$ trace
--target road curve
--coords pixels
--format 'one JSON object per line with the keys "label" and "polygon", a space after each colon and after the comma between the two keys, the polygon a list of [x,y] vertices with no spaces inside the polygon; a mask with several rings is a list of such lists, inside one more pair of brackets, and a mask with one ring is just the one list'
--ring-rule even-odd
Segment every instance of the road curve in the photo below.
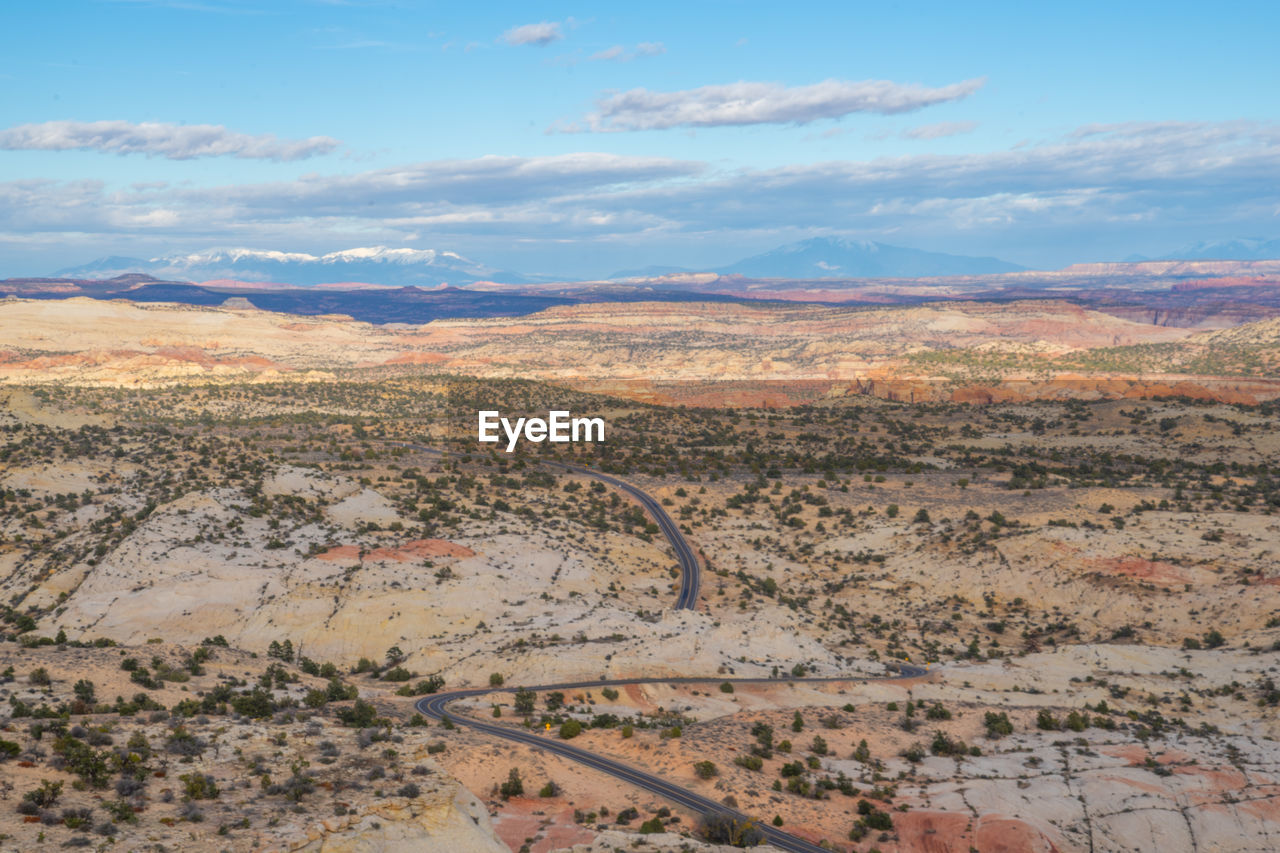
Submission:
{"label": "road curve", "polygon": [[[534,461],[540,464],[593,478],[619,489],[637,500],[654,520],[672,548],[679,564],[681,579],[681,588],[673,609],[695,610],[701,587],[701,568],[692,547],[684,537],[678,526],[657,500],[636,486],[626,481],[581,465],[550,460]],[[385,443],[435,455],[444,455],[442,450],[414,443],[399,441],[386,441]]]}
{"label": "road curve", "polygon": [[[418,699],[414,707],[424,715],[440,721],[447,715],[452,722],[494,736],[551,752],[607,774],[701,814],[727,813],[745,821],[747,816],[714,800],[629,765],[574,746],[549,734],[489,722],[466,715],[448,714],[448,706],[458,700],[512,689],[511,687],[459,689]],[[638,684],[717,683],[746,684],[803,682],[808,683],[893,680],[917,677],[926,674],[926,668],[902,664],[897,675],[878,677],[850,678],[846,677],[801,679],[689,677],[655,678],[569,682],[525,687],[534,691],[562,691]],[[768,843],[789,853],[822,853],[825,848],[785,832],[757,819],[757,826]]]}
{"label": "road curve", "polygon": [[[465,715],[448,715],[447,707],[455,701],[512,688],[471,688],[430,695],[415,701],[415,708],[427,717],[440,720],[448,716],[452,722],[497,737],[554,753],[622,780],[701,814],[726,813],[745,820],[747,816],[714,800],[624,763],[592,753],[549,735],[489,722]],[[674,521],[657,500],[633,484],[584,466],[548,460],[542,464],[600,480],[634,497],[654,520],[673,549],[681,570],[681,587],[674,609],[695,610],[700,593],[701,569],[694,551]],[[782,683],[783,679],[766,678],[656,677],[631,679],[572,682],[524,687],[537,692],[574,690],[638,684],[727,682],[736,684]],[[824,853],[824,848],[785,832],[759,820],[757,826],[768,843],[789,853]],[[787,682],[821,683],[826,682],[892,680],[918,677],[927,673],[926,668],[899,663],[897,674],[879,677],[853,677],[786,679]],[[390,441],[389,444],[441,456],[444,451],[410,442]]]}
{"label": "road curve", "polygon": [[543,464],[591,477],[613,486],[635,498],[654,520],[673,549],[680,566],[681,574],[681,588],[673,609],[695,610],[700,593],[701,579],[701,568],[692,547],[684,537],[678,526],[657,500],[631,483],[587,467],[569,463],[547,462]]}

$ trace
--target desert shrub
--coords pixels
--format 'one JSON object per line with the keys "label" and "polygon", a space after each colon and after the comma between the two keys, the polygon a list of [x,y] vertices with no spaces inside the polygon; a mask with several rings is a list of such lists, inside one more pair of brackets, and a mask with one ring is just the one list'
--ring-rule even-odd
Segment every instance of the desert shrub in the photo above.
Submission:
{"label": "desert shrub", "polygon": [[68,771],[80,776],[83,781],[96,788],[103,788],[107,786],[110,774],[110,757],[108,753],[95,750],[84,743],[68,735],[64,735],[55,742],[54,750],[63,757]]}
{"label": "desert shrub", "polygon": [[501,795],[504,800],[523,795],[524,791],[523,782],[520,776],[518,769],[511,767],[507,780],[501,784],[499,790]]}
{"label": "desert shrub", "polygon": [[137,823],[137,819],[132,804],[123,799],[104,802],[102,808],[109,813],[114,820],[120,822]]}
{"label": "desert shrub", "polygon": [[39,787],[26,792],[23,796],[23,802],[28,802],[34,805],[37,810],[51,807],[55,804],[61,795],[64,784],[60,781],[42,780]]}
{"label": "desert shrub", "polygon": [[704,837],[712,843],[727,844],[742,847],[759,845],[764,839],[764,834],[753,820],[726,812],[705,814],[701,821],[700,829]]}
{"label": "desert shrub", "polygon": [[202,755],[207,746],[206,742],[201,738],[197,737],[184,727],[179,727],[173,731],[166,741],[165,750],[171,754],[187,757],[193,757]]}
{"label": "desert shrub", "polygon": [[74,829],[89,829],[92,825],[92,817],[93,811],[89,808],[82,807],[63,809],[61,815],[62,823],[69,828]]}
{"label": "desert shrub", "polygon": [[184,774],[179,777],[183,783],[185,796],[191,800],[216,799],[220,795],[220,791],[213,777],[207,774],[197,773]]}
{"label": "desert shrub", "polygon": [[117,780],[114,785],[114,789],[117,795],[121,797],[129,797],[140,793],[145,790],[146,785],[144,781],[132,776],[124,776]]}
{"label": "desert shrub", "polygon": [[344,726],[356,728],[366,728],[372,725],[377,715],[375,706],[358,698],[352,707],[341,709],[338,713],[338,717]]}
{"label": "desert shrub", "polygon": [[849,835],[851,840],[859,840],[870,831],[889,831],[894,827],[891,815],[879,809],[869,801],[864,799],[859,801],[857,810],[860,816]]}
{"label": "desert shrub", "polygon": [[88,744],[95,746],[104,746],[111,745],[115,742],[110,734],[100,729],[95,728],[89,730],[86,734],[85,739]]}
{"label": "desert shrub", "polygon": [[984,724],[986,728],[987,738],[996,739],[1013,733],[1013,725],[1005,712],[986,712],[984,719]]}
{"label": "desert shrub", "polygon": [[957,756],[967,754],[968,750],[967,746],[961,741],[950,737],[940,730],[935,732],[930,748],[933,754],[939,756]]}
{"label": "desert shrub", "polygon": [[439,691],[445,685],[445,680],[441,677],[437,675],[419,681],[414,685],[404,685],[397,691],[397,695],[410,696],[433,694]]}

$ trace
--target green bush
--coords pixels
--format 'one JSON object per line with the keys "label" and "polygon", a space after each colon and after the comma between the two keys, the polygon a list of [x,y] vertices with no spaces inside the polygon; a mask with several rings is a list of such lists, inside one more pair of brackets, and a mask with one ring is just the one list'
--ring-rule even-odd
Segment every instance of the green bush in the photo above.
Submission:
{"label": "green bush", "polygon": [[504,800],[523,795],[524,791],[523,782],[520,776],[518,769],[512,767],[509,772],[508,779],[500,785],[500,794]]}
{"label": "green bush", "polygon": [[197,773],[184,774],[179,777],[184,784],[184,792],[186,797],[191,800],[216,799],[220,796],[220,791],[213,777],[207,774]]}
{"label": "green bush", "polygon": [[984,724],[986,728],[987,738],[996,739],[1013,733],[1013,725],[1005,712],[986,712],[984,719]]}

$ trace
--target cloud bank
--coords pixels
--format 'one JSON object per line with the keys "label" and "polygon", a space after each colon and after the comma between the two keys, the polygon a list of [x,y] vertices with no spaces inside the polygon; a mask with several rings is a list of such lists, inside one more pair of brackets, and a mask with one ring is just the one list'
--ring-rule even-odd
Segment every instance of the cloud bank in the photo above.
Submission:
{"label": "cloud bank", "polygon": [[221,125],[183,125],[144,122],[135,124],[125,121],[51,121],[43,123],[18,125],[0,132],[0,150],[43,150],[48,151],[85,150],[124,155],[137,153],[177,160],[224,156],[279,161],[294,161],[330,153],[340,145],[340,141],[323,135],[301,140],[281,140],[271,134],[251,135],[231,131]]}
{"label": "cloud bank", "polygon": [[706,86],[673,92],[657,92],[642,88],[606,94],[597,101],[597,110],[587,115],[583,122],[562,129],[569,131],[609,132],[770,124],[806,124],[822,119],[835,119],[855,113],[897,114],[915,111],[933,105],[959,100],[974,94],[986,81],[980,77],[937,88],[879,80],[855,81],[829,80],[810,85],[789,87],[774,83],[748,82]]}
{"label": "cloud bank", "polygon": [[394,245],[436,240],[469,252],[476,246],[525,246],[570,259],[586,247],[647,245],[659,252],[673,245],[782,243],[799,232],[824,230],[927,244],[963,237],[977,251],[999,255],[1007,245],[1071,246],[1072,255],[1091,256],[1096,248],[1146,237],[1164,242],[1194,242],[1208,229],[1234,228],[1246,234],[1273,231],[1280,209],[1280,124],[1252,122],[1186,123],[1169,122],[1090,126],[1049,141],[985,153],[828,161],[767,169],[725,169],[696,161],[590,153],[537,157],[487,157],[429,162],[347,174],[311,174],[289,181],[198,187],[153,183],[114,188],[101,181],[18,180],[0,183],[0,243],[99,242],[108,246],[143,238],[181,248],[192,245],[252,244],[272,248],[346,244],[353,239]]}

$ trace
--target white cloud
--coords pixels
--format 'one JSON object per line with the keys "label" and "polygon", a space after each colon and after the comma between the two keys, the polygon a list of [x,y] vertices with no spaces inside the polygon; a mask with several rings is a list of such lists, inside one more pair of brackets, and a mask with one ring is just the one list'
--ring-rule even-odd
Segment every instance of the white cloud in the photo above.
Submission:
{"label": "white cloud", "polygon": [[509,29],[502,34],[501,40],[511,46],[528,45],[543,47],[560,40],[564,37],[559,22],[547,22],[542,22],[517,26]]}
{"label": "white cloud", "polygon": [[619,44],[598,52],[590,56],[588,60],[595,61],[608,61],[617,60],[621,61],[626,54],[625,48]]}
{"label": "white cloud", "polygon": [[588,59],[592,61],[609,61],[628,62],[638,58],[656,56],[666,53],[666,47],[661,42],[641,42],[636,45],[634,49],[629,51],[623,45],[615,45],[591,55]]}
{"label": "white cloud", "polygon": [[919,126],[909,129],[902,134],[907,138],[921,140],[928,140],[953,136],[971,132],[979,125],[975,121],[952,121]]}
{"label": "white cloud", "polygon": [[[983,86],[985,79],[973,79],[937,88],[879,80],[857,81],[827,80],[816,84],[788,87],[776,83],[744,82],[707,86],[675,92],[656,92],[641,88],[606,94],[597,101],[597,111],[586,116],[585,130],[601,132],[764,124],[806,124],[820,119],[837,118],[857,112],[888,114],[910,112],[932,105],[966,98]],[[576,124],[564,130],[584,130]]]}
{"label": "white cloud", "polygon": [[163,123],[115,121],[80,122],[76,121],[51,121],[46,123],[21,125],[0,131],[0,150],[88,150],[119,154],[140,153],[177,160],[220,156],[281,161],[293,161],[329,153],[341,145],[338,140],[323,135],[301,140],[281,140],[271,134],[251,135],[231,131],[221,125],[180,125]]}

